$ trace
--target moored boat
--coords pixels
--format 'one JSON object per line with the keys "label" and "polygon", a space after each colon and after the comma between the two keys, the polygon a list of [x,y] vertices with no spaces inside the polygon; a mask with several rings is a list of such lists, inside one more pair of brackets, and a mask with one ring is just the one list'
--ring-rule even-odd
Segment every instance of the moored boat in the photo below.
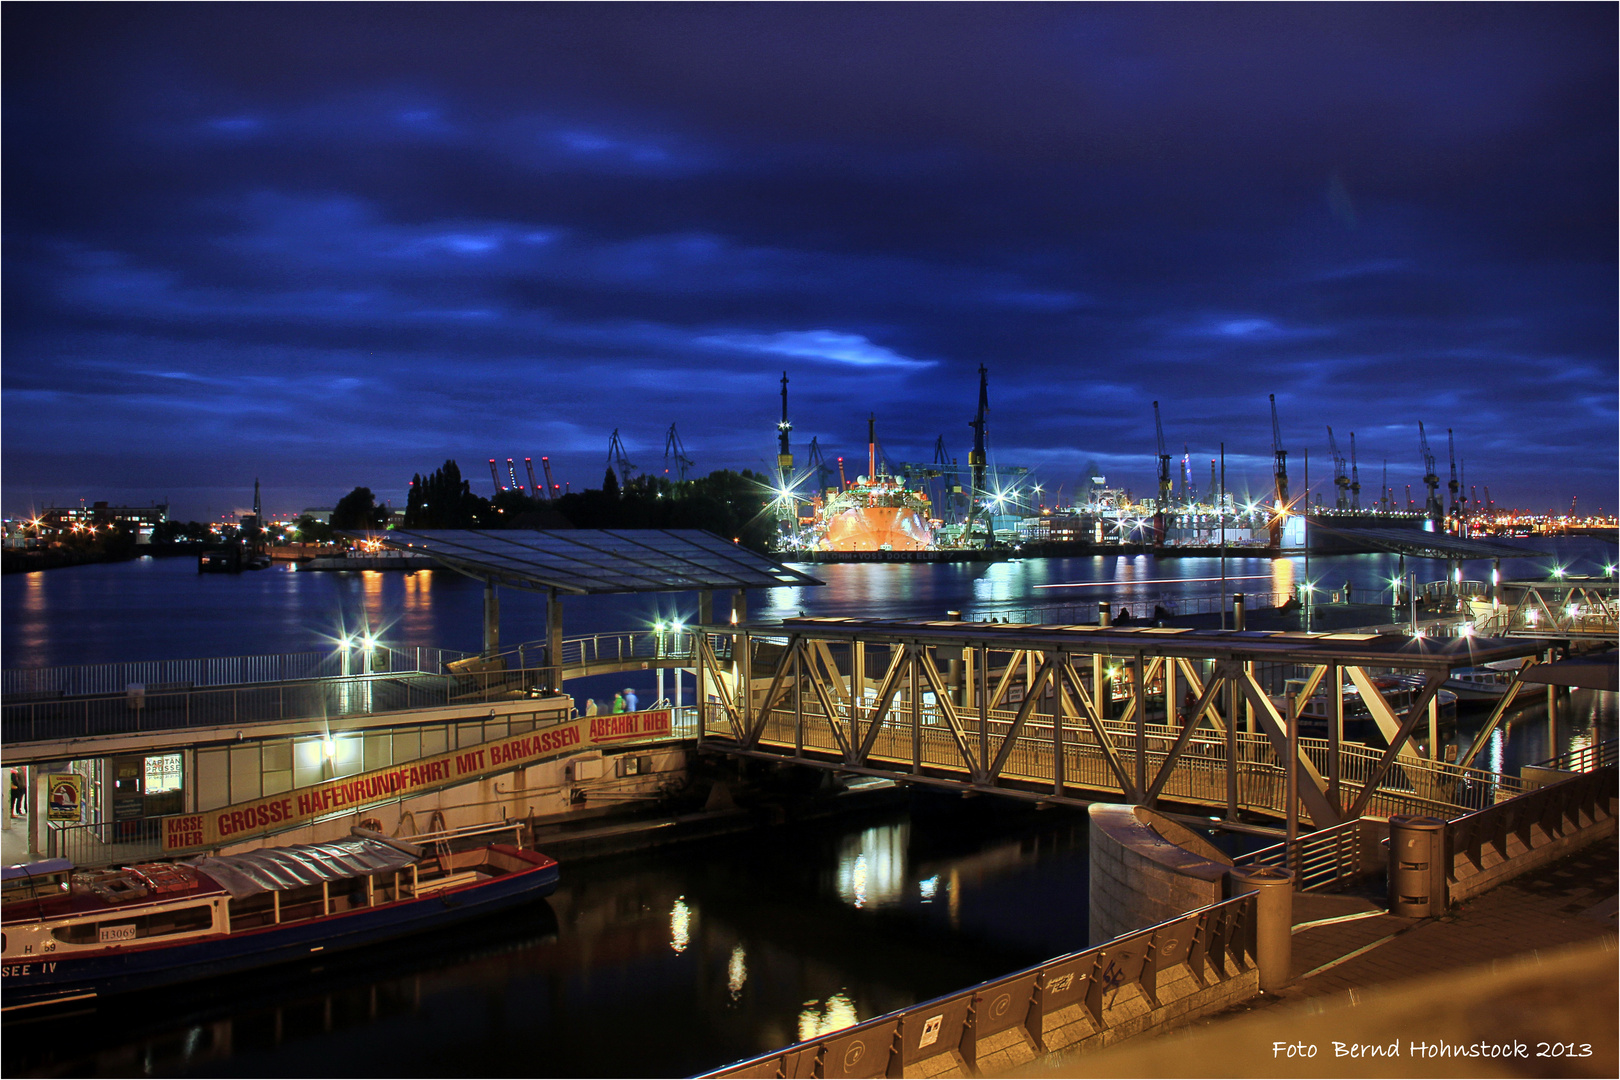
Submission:
{"label": "moored boat", "polygon": [[[1342,736],[1345,741],[1384,745],[1386,740],[1358,688],[1348,681],[1343,688],[1344,703]],[[1372,678],[1373,685],[1397,717],[1408,710],[1421,692],[1424,682],[1422,677],[1395,675],[1379,675]],[[1326,739],[1333,707],[1328,688],[1320,686],[1300,711],[1298,718],[1301,735]],[[1443,733],[1455,729],[1458,696],[1442,688],[1435,696],[1438,726]],[[1286,696],[1297,696],[1304,687],[1305,679],[1288,679],[1285,684],[1285,695],[1272,698],[1281,712]],[[1421,722],[1415,736],[1420,741],[1427,738],[1427,722]]]}
{"label": "moored boat", "polygon": [[387,940],[459,922],[551,894],[559,880],[555,860],[511,844],[487,843],[456,852],[439,843],[433,850],[358,828],[345,840],[209,857],[186,863],[150,863],[82,873],[62,859],[4,868],[2,1005],[5,1011],[90,999],[218,976]]}
{"label": "moored boat", "polygon": [[1502,698],[1513,681],[1514,671],[1482,666],[1454,669],[1443,686],[1445,690],[1455,694],[1460,704],[1493,704]]}

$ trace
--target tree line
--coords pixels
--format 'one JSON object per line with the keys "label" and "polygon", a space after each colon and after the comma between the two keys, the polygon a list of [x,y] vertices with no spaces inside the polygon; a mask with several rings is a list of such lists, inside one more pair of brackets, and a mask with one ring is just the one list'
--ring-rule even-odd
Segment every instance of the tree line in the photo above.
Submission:
{"label": "tree line", "polygon": [[[491,500],[473,493],[454,460],[448,460],[430,474],[415,473],[408,487],[403,526],[408,529],[703,529],[734,540],[756,551],[767,551],[777,525],[770,509],[775,496],[768,478],[749,470],[718,470],[703,477],[677,482],[657,476],[637,476],[622,485],[610,467],[600,488],[570,493],[548,501],[518,490],[501,490]],[[357,487],[336,504],[330,526],[337,531],[386,528],[389,512],[367,487]]]}

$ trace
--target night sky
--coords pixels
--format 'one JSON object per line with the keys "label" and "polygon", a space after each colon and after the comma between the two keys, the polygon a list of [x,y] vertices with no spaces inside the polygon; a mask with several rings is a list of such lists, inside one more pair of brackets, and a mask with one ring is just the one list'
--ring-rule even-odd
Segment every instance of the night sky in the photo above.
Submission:
{"label": "night sky", "polygon": [[785,368],[799,464],[811,437],[863,473],[868,412],[891,461],[932,461],[937,437],[966,466],[980,363],[989,368],[991,462],[1026,466],[1067,500],[1091,463],[1139,497],[1154,493],[1154,399],[1174,455],[1189,447],[1199,490],[1224,439],[1230,488],[1269,486],[1273,392],[1296,491],[1308,449],[1312,487],[1333,499],[1326,424],[1346,451],[1355,431],[1364,503],[1374,500],[1385,460],[1399,499],[1422,475],[1417,423],[1423,420],[1446,479],[1446,429],[1453,428],[1468,483],[1509,506],[1614,510],[1617,484],[1616,9],[1614,5],[339,6],[7,4],[4,10],[3,496],[7,514],[84,499],[171,503],[174,517],[204,518],[249,505],[255,476],[273,514],[327,505],[360,483],[402,507],[409,478],[455,457],[479,494],[491,495],[486,459],[550,455],[559,481],[599,487],[615,427],[641,470],[661,471],[671,421],[699,470],[770,467]]}

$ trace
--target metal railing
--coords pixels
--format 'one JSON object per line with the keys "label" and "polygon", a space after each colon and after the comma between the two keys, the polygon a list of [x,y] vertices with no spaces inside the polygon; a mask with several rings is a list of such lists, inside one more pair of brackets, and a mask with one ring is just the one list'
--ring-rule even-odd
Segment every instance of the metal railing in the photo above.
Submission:
{"label": "metal railing", "polygon": [[[1373,847],[1374,857],[1369,858],[1369,832],[1382,832],[1382,823],[1356,819],[1296,838],[1292,843],[1286,842],[1268,847],[1237,858],[1233,862],[1239,866],[1272,866],[1294,872],[1295,891],[1328,891],[1358,879],[1382,867],[1376,856],[1383,854]],[[1371,838],[1375,845],[1380,836]]]}
{"label": "metal railing", "polygon": [[183,690],[135,695],[127,693],[5,703],[0,709],[0,737],[7,744],[168,730],[385,713],[514,700],[555,684],[554,671],[545,668],[497,669],[448,675],[411,672],[300,680],[292,682]]}
{"label": "metal railing", "polygon": [[[1015,623],[1059,625],[1089,625],[1097,623],[1099,604],[1106,601],[1114,611],[1121,607],[1128,609],[1133,621],[1147,622],[1159,617],[1158,608],[1170,616],[1216,613],[1231,608],[1231,594],[1187,596],[1167,594],[1149,595],[1128,593],[1130,582],[1117,582],[1120,593],[1101,593],[1084,602],[1069,602],[1040,605],[982,605],[964,613],[965,620],[971,622],[1005,621]],[[1290,592],[1244,592],[1245,600],[1251,610],[1282,606],[1294,597]]]}
{"label": "metal railing", "polygon": [[[981,1043],[1002,1032],[1020,1027],[1041,1054],[1061,1050],[1068,1046],[1047,1044],[1045,1018],[1071,1006],[1079,1006],[1092,1025],[1088,1035],[1140,1019],[1144,1001],[1150,1009],[1167,1009],[1255,969],[1255,895],[1245,894],[1087,949],[1061,956],[1030,968],[701,1075],[709,1077],[762,1077],[807,1076],[872,1077],[936,1074],[939,1069],[921,1064],[955,1052],[975,1076]],[[1193,977],[1171,981],[1164,977],[1184,966]]]}
{"label": "metal railing", "polygon": [[28,668],[9,668],[0,673],[0,696],[9,703],[24,697],[74,697],[125,693],[131,685],[185,688],[290,682],[371,673],[443,673],[445,664],[474,654],[422,646],[399,648],[379,645],[373,648],[162,661]]}
{"label": "metal railing", "polygon": [[1607,766],[1615,765],[1620,759],[1620,740],[1611,739],[1584,747],[1574,749],[1545,760],[1536,762],[1525,767],[1576,772],[1589,772]]}
{"label": "metal railing", "polygon": [[[1286,772],[1267,736],[1240,732],[1233,736],[1235,755],[1229,763],[1225,736],[1211,730],[1194,735],[1159,793],[1163,800],[1221,808],[1227,806],[1227,768],[1234,772],[1238,808],[1275,815],[1286,813]],[[1391,766],[1363,811],[1366,815],[1423,814],[1452,818],[1514,796],[1526,788],[1521,778],[1427,759],[1401,759]],[[901,698],[874,741],[866,763],[869,768],[906,773],[915,764],[968,781],[969,769],[950,730],[931,703],[920,704],[917,746],[913,746],[910,703]],[[766,716],[760,746],[841,757],[852,738],[847,706],[839,707],[830,723],[819,702],[807,698],[799,707],[805,721],[801,736],[792,707],[776,707]],[[1064,789],[1124,794],[1103,746],[1085,722],[1069,718],[1063,731]],[[1008,752],[1001,779],[1029,785],[1056,785],[1051,718],[1039,716],[1028,721]],[[1361,793],[1385,751],[1353,743],[1341,745],[1338,774],[1340,803],[1348,805]],[[1156,777],[1181,733],[1179,728],[1147,723],[1142,744],[1146,777]],[[1103,721],[1117,760],[1129,776],[1134,773],[1138,739],[1135,726]],[[1015,713],[994,709],[983,741],[993,761],[1009,737]],[[1330,776],[1330,746],[1325,740],[1301,738],[1300,749],[1324,777]],[[725,738],[733,734],[724,706],[710,703],[706,711],[705,737]],[[976,754],[981,744],[977,714],[963,715],[965,741]],[[863,723],[858,737],[864,738],[868,729]]]}
{"label": "metal railing", "polygon": [[1611,764],[1523,793],[1516,798],[1449,822],[1447,829],[1447,869],[1453,903],[1484,890],[1512,870],[1512,865],[1592,824],[1615,817],[1617,790],[1617,765]]}

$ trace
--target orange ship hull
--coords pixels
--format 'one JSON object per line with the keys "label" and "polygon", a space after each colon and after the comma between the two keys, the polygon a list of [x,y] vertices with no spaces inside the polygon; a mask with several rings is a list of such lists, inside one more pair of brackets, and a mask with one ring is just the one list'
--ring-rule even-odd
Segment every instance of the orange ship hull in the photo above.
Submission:
{"label": "orange ship hull", "polygon": [[838,551],[869,551],[888,550],[903,551],[926,550],[933,546],[932,532],[926,521],[914,510],[908,507],[879,507],[856,507],[837,514],[828,523],[824,545],[824,549]]}

